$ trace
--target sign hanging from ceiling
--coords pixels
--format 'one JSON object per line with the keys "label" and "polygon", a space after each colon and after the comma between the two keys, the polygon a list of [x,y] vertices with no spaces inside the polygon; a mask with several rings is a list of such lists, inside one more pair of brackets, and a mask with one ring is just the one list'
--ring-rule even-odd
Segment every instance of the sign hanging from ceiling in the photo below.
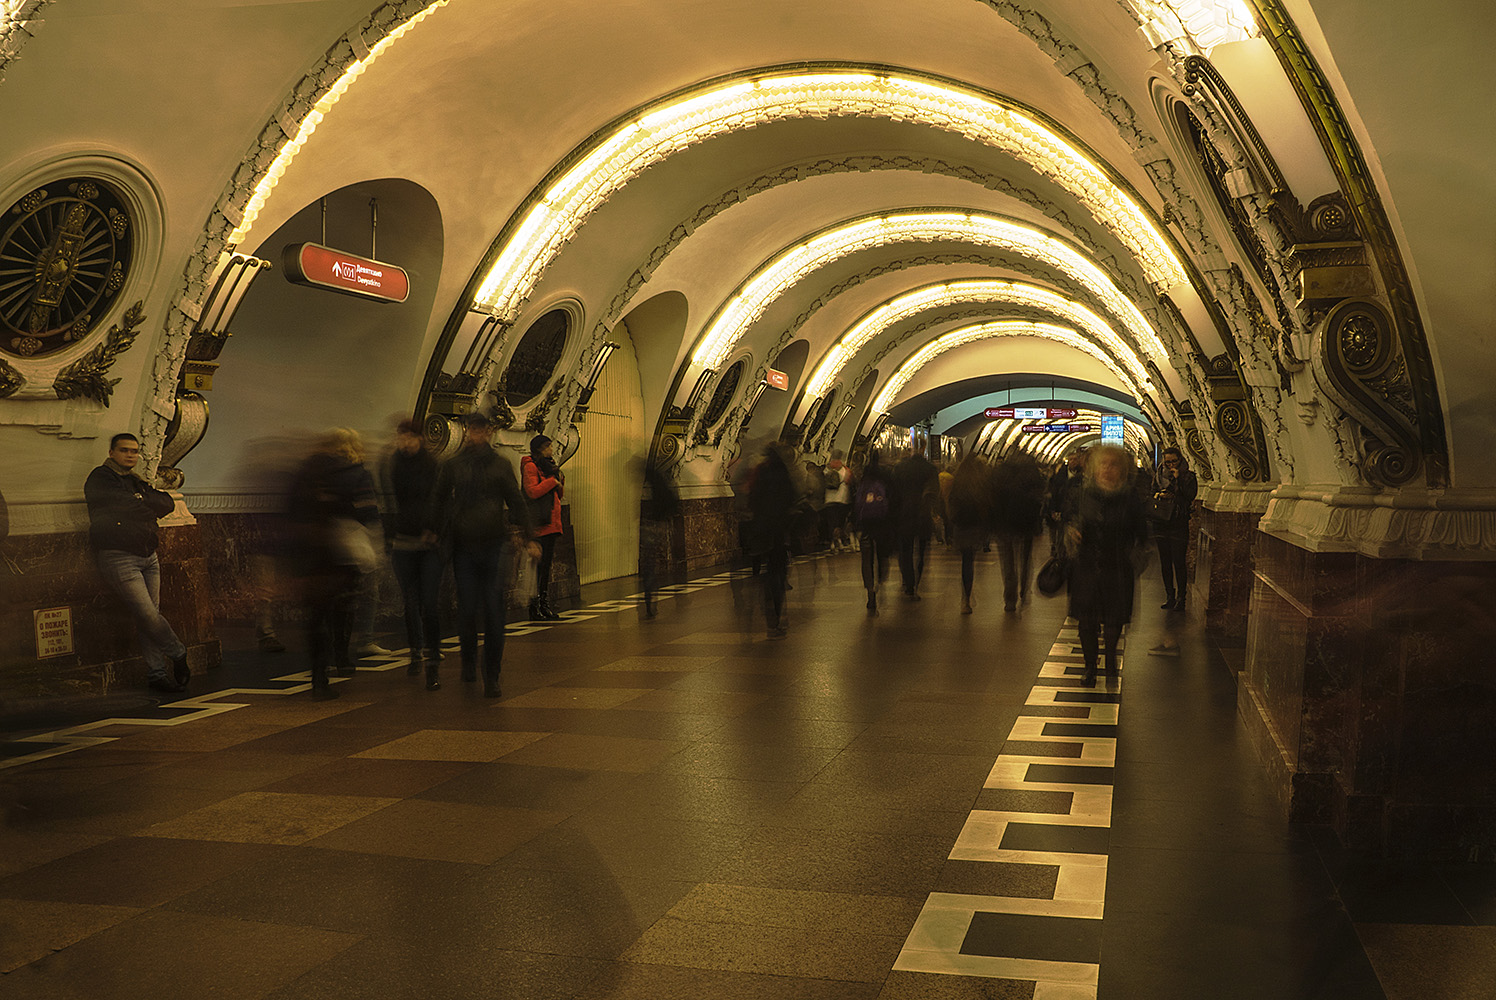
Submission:
{"label": "sign hanging from ceiling", "polygon": [[772,369],[768,369],[765,375],[765,381],[769,387],[780,390],[788,391],[789,385],[789,378],[787,373]]}
{"label": "sign hanging from ceiling", "polygon": [[1077,410],[1073,408],[1037,407],[1003,407],[984,409],[984,416],[988,419],[1060,419],[1065,420],[1074,419],[1077,415]]}
{"label": "sign hanging from ceiling", "polygon": [[1094,431],[1095,427],[1091,424],[1069,423],[1057,423],[1053,424],[1039,424],[1024,426],[1021,430],[1025,433],[1088,433]]}
{"label": "sign hanging from ceiling", "polygon": [[401,303],[407,299],[410,291],[408,276],[404,270],[395,265],[357,256],[318,244],[309,242],[287,246],[283,253],[283,263],[287,279],[294,283],[326,289],[382,302]]}

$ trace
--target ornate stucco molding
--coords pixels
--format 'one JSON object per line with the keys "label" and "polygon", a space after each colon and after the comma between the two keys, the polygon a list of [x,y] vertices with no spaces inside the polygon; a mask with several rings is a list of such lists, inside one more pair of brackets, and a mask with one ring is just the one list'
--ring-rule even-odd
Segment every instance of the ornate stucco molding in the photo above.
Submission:
{"label": "ornate stucco molding", "polygon": [[1214,483],[1201,486],[1198,496],[1202,504],[1206,509],[1216,512],[1260,515],[1264,513],[1277,488],[1276,484],[1260,483]]}
{"label": "ornate stucco molding", "polygon": [[429,7],[427,0],[391,0],[378,6],[354,28],[339,38],[291,89],[257,135],[207,219],[188,260],[156,351],[156,357],[143,403],[141,421],[144,468],[153,472],[167,437],[167,428],[176,415],[176,392],[191,333],[198,320],[231,236],[246,217],[244,212],[283,148],[297,137],[301,125],[322,98],[331,92],[351,66],[367,57],[379,43]]}
{"label": "ornate stucco molding", "polygon": [[1296,91],[1337,178],[1355,226],[1369,246],[1388,303],[1397,347],[1405,362],[1410,402],[1416,415],[1417,453],[1422,456],[1426,481],[1433,487],[1447,486],[1449,479],[1447,438],[1431,354],[1409,274],[1388,215],[1353,130],[1330,84],[1280,0],[1248,0],[1262,29]]}
{"label": "ornate stucco molding", "polygon": [[1496,490],[1407,489],[1394,492],[1362,487],[1326,486],[1279,486],[1273,493],[1258,529],[1312,552],[1356,552],[1369,557],[1426,561],[1496,561]]}
{"label": "ornate stucco molding", "polygon": [[55,0],[13,0],[0,7],[0,81],[3,81],[6,68],[19,57],[21,50],[45,23],[39,15]]}

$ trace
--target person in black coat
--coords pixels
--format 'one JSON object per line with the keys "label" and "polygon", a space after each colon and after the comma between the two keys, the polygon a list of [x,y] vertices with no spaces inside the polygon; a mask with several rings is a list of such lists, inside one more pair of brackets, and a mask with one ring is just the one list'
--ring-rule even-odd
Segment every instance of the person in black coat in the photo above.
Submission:
{"label": "person in black coat", "polygon": [[339,675],[354,674],[349,650],[358,585],[363,574],[372,571],[377,561],[367,529],[380,521],[372,476],[363,465],[364,452],[359,434],[346,428],[331,431],[297,471],[291,485],[287,513],[294,574],[299,578],[308,613],[307,642],[312,681],[311,692],[314,699],[337,698],[327,675],[329,655]]}
{"label": "person in black coat", "polygon": [[1069,584],[1069,614],[1077,620],[1085,665],[1083,684],[1095,686],[1099,654],[1099,639],[1105,639],[1106,672],[1111,676],[1117,673],[1117,644],[1133,610],[1135,570],[1140,548],[1147,542],[1147,527],[1143,506],[1131,487],[1132,456],[1123,449],[1109,444],[1093,448],[1088,455],[1084,483],[1079,495],[1074,518],[1067,524],[1066,535],[1072,556]]}
{"label": "person in black coat", "polygon": [[748,501],[754,526],[753,531],[765,559],[764,593],[768,638],[783,638],[787,633],[783,611],[788,580],[789,536],[793,511],[802,495],[790,470],[786,455],[791,449],[775,441],[766,447],[763,459],[754,471]]}
{"label": "person in black coat", "polygon": [[992,526],[993,485],[991,468],[979,454],[972,452],[963,458],[953,473],[953,482],[946,503],[954,544],[958,548],[961,560],[962,614],[973,613],[971,601],[976,550],[987,544],[988,534]]}
{"label": "person in black coat", "polygon": [[868,595],[867,608],[869,615],[876,615],[878,590],[888,577],[890,551],[894,543],[896,521],[899,502],[898,489],[888,471],[882,466],[879,452],[875,449],[869,453],[866,464],[858,478],[853,496],[852,521],[858,533],[863,582]]}
{"label": "person in black coat", "polygon": [[1050,532],[1050,552],[1052,556],[1062,551],[1065,525],[1074,514],[1074,503],[1082,484],[1085,455],[1085,449],[1076,449],[1070,453],[1066,460],[1049,480],[1045,505],[1045,519]]}
{"label": "person in black coat", "polygon": [[912,450],[895,468],[894,475],[900,500],[896,513],[896,526],[900,569],[904,595],[911,600],[919,600],[918,586],[921,580],[933,528],[934,505],[938,497],[938,470],[920,451]]}
{"label": "person in black coat", "polygon": [[1026,452],[1014,450],[994,472],[993,519],[1004,586],[1005,611],[1013,613],[1021,602],[1027,604],[1033,542],[1041,527],[1045,485],[1043,477],[1035,459]]}
{"label": "person in black coat", "polygon": [[1187,558],[1190,516],[1198,490],[1197,477],[1188,468],[1182,453],[1177,447],[1167,447],[1162,451],[1160,472],[1153,495],[1152,512],[1168,512],[1168,518],[1156,518],[1152,521],[1166,596],[1162,609],[1181,612],[1186,611],[1187,581]]}
{"label": "person in black coat", "polygon": [[486,416],[474,412],[464,418],[464,441],[460,451],[443,465],[434,490],[428,528],[450,549],[457,598],[463,682],[473,682],[478,676],[478,629],[481,618],[483,630],[483,666],[484,697],[501,697],[499,680],[504,642],[507,568],[512,565],[516,532],[523,539],[529,559],[539,560],[542,551],[533,538],[532,517],[511,463],[492,447],[493,426]]}
{"label": "person in black coat", "polygon": [[439,624],[439,589],[444,564],[433,533],[428,528],[430,509],[439,469],[438,462],[426,447],[419,425],[409,420],[401,422],[396,431],[396,446],[386,466],[386,481],[395,504],[390,536],[392,564],[403,598],[410,664],[407,672],[413,677],[419,674],[424,652],[427,691],[440,689],[439,669],[442,657]]}
{"label": "person in black coat", "polygon": [[147,485],[133,472],[140,458],[140,443],[133,433],[114,434],[106,461],[90,473],[83,488],[90,518],[90,539],[104,583],[120,598],[134,619],[148,671],[148,684],[152,689],[170,693],[184,690],[190,678],[186,648],[159,610],[160,568],[157,553],[159,519],[171,513],[176,505],[170,494]]}

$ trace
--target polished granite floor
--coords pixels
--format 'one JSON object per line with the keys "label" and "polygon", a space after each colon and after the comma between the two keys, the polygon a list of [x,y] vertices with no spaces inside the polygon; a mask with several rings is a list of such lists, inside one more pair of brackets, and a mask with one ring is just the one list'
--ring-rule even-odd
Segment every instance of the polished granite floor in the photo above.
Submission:
{"label": "polished granite floor", "polygon": [[444,997],[776,1000],[1178,998],[1429,1000],[1496,997],[1496,870],[1397,866],[1344,855],[1324,834],[1283,824],[1237,721],[1230,664],[1193,619],[1179,624],[1180,658],[1147,656],[1166,628],[1155,580],[1144,590],[1118,682],[1086,691],[1062,602],[1039,599],[1017,616],[1002,613],[995,564],[979,564],[976,615],[959,615],[955,555],[936,552],[919,603],[890,598],[875,619],[866,615],[855,555],[812,558],[794,566],[788,638],[768,641],[752,583],[721,573],[676,588],[655,621],[643,621],[627,580],[586,588],[581,609],[552,627],[513,626],[498,703],[459,682],[449,654],[443,691],[428,694],[397,659],[368,659],[334,702],[311,702],[296,654],[259,654],[242,631],[226,627],[227,666],[195,680],[191,698],[161,706],[130,693],[13,718],[0,750],[0,997],[12,998],[243,998]]}

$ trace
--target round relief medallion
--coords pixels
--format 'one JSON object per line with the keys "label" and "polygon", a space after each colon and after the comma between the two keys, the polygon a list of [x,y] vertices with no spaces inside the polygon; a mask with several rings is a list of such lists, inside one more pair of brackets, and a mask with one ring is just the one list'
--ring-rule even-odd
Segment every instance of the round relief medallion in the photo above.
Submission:
{"label": "round relief medallion", "polygon": [[37,357],[58,351],[90,333],[107,314],[113,298],[124,284],[131,264],[133,224],[123,198],[109,183],[91,178],[70,178],[36,188],[7,209],[0,221],[0,350],[19,357]]}

